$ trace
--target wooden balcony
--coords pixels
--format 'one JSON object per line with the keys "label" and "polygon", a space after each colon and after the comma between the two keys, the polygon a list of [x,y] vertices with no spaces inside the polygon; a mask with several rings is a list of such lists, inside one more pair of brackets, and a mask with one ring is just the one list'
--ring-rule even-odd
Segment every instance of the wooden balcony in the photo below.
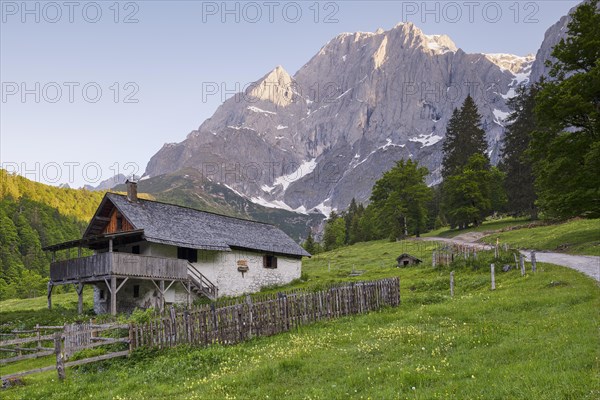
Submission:
{"label": "wooden balcony", "polygon": [[136,255],[127,253],[111,252],[106,252],[87,257],[71,259],[52,263],[50,267],[50,279],[54,284],[84,282],[89,282],[97,280],[102,280],[107,277],[112,276],[166,280],[188,280],[187,260]]}

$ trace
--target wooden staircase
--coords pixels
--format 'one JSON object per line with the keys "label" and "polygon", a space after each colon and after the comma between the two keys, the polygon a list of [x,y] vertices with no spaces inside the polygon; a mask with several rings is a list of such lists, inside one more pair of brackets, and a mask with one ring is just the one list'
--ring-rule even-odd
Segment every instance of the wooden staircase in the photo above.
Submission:
{"label": "wooden staircase", "polygon": [[192,263],[188,263],[187,274],[188,274],[188,278],[191,284],[191,290],[198,295],[204,296],[212,300],[216,300],[218,295],[218,288],[200,272],[197,269]]}

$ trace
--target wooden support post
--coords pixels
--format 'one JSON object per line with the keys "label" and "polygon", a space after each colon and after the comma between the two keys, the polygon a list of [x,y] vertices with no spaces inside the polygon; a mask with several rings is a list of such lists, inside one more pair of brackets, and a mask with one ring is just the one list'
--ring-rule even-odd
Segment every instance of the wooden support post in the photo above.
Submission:
{"label": "wooden support post", "polygon": [[83,291],[84,287],[83,283],[79,282],[76,289],[78,296],[78,314],[83,314]]}
{"label": "wooden support post", "polygon": [[524,257],[521,253],[519,259],[519,260],[521,272],[521,275],[524,276],[526,272],[525,269]]}
{"label": "wooden support post", "polygon": [[56,260],[56,251],[52,251],[52,258],[51,260],[53,264]]}
{"label": "wooden support post", "polygon": [[535,251],[531,251],[531,256],[532,272],[534,272],[534,274],[537,270],[536,257],[536,253]]}
{"label": "wooden support post", "polygon": [[113,238],[109,239],[109,247],[108,251],[112,253],[113,251],[113,239],[111,239]]}
{"label": "wooden support post", "polygon": [[436,268],[436,252],[435,249],[432,253],[432,267]]}
{"label": "wooden support post", "polygon": [[454,277],[454,271],[451,271],[450,276],[450,293],[451,297],[454,297],[454,288],[455,284]]}
{"label": "wooden support post", "polygon": [[117,280],[116,276],[112,275],[111,278],[110,286],[111,302],[111,314],[116,316],[117,312],[117,284]]}
{"label": "wooden support post", "polygon": [[515,269],[519,269],[518,261],[517,256],[517,254],[515,253],[513,253],[515,262]]}
{"label": "wooden support post", "polygon": [[53,285],[52,281],[49,281],[47,287],[47,299],[48,309],[51,309],[52,307],[52,295]]}
{"label": "wooden support post", "polygon": [[81,258],[82,256],[82,249],[80,245],[78,248],[78,258]]}
{"label": "wooden support post", "polygon": [[491,289],[494,290],[496,289],[495,272],[495,264],[491,264]]}
{"label": "wooden support post", "polygon": [[58,375],[59,380],[65,380],[65,371],[64,360],[62,352],[62,336],[60,332],[56,332],[54,339],[55,348],[56,362],[56,368]]}

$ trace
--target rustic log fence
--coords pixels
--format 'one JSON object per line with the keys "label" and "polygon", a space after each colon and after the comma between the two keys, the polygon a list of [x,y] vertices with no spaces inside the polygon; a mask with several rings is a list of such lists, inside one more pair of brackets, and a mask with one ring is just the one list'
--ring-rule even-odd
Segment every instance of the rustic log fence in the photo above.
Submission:
{"label": "rustic log fence", "polygon": [[[98,325],[91,322],[87,323],[66,324],[62,326],[42,326],[36,325],[36,329],[27,331],[13,331],[13,335],[30,334],[30,336],[0,341],[0,351],[4,352],[23,351],[30,351],[30,353],[6,358],[0,358],[0,364],[4,365],[15,362],[54,355],[56,360],[50,365],[7,375],[1,377],[3,384],[27,375],[56,369],[61,380],[65,378],[65,368],[128,355],[131,349],[114,351],[104,354],[73,361],[68,361],[76,352],[101,346],[120,344],[129,344],[129,336],[125,333],[126,337],[119,337],[119,329],[129,333],[130,324],[108,324]],[[61,330],[51,334],[41,334],[48,330]],[[15,347],[18,346],[27,346],[29,343],[30,347]]]}
{"label": "rustic log fence", "polygon": [[217,308],[212,305],[207,305],[181,313],[172,311],[170,315],[145,323],[132,325],[131,348],[146,346],[162,348],[172,347],[183,343],[199,346],[207,346],[213,344],[235,344],[257,336],[268,336],[292,330],[309,323],[377,310],[385,306],[397,306],[400,302],[399,277],[370,282],[358,282],[335,287],[319,292],[301,292],[272,294],[260,302],[254,302],[249,298],[233,305]]}
{"label": "rustic log fence", "polygon": [[[79,323],[53,327],[37,326],[34,330],[13,332],[13,335],[26,334],[31,336],[0,341],[0,351],[17,352],[19,348],[29,350],[33,353],[0,359],[0,363],[5,364],[33,358],[56,355],[53,365],[7,375],[1,377],[3,383],[8,384],[11,380],[35,373],[56,370],[60,379],[64,379],[66,375],[65,368],[129,355],[134,349],[141,347],[169,348],[183,343],[198,346],[207,346],[213,344],[235,344],[257,336],[268,336],[292,330],[313,322],[374,311],[386,306],[398,306],[400,302],[400,278],[389,278],[376,281],[348,283],[334,286],[320,292],[307,292],[300,290],[242,298],[227,300],[228,305],[218,307],[213,303],[180,312],[171,307],[169,313],[144,323],[112,324]],[[86,349],[119,344],[124,346],[112,346],[106,354],[70,361],[74,354]],[[60,330],[48,335],[46,330]],[[18,347],[28,344],[33,347],[24,348]]]}

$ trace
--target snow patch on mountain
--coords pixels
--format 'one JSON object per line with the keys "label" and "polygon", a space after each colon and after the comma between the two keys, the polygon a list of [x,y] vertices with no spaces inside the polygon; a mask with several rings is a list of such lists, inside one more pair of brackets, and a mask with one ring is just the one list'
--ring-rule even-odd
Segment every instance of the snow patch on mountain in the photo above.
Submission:
{"label": "snow patch on mountain", "polygon": [[432,132],[432,133],[428,135],[424,134],[420,134],[418,137],[409,139],[409,141],[414,142],[421,143],[422,147],[426,147],[431,146],[437,143],[443,139],[443,137],[435,134],[435,132]]}
{"label": "snow patch on mountain", "polygon": [[266,114],[277,115],[277,113],[261,109],[257,107],[253,106],[248,106],[247,109],[256,113],[261,113]]}
{"label": "snow patch on mountain", "polygon": [[303,214],[308,214],[307,210],[303,205],[295,209],[292,208],[284,202],[279,200],[271,201],[266,200],[261,197],[252,197],[250,200],[254,203],[268,208],[272,208],[283,209],[285,210]]}
{"label": "snow patch on mountain", "polygon": [[304,161],[298,168],[289,174],[278,177],[274,182],[274,186],[281,185],[285,191],[291,183],[292,183],[311,173],[317,167],[316,159]]}
{"label": "snow patch on mountain", "polygon": [[504,122],[506,118],[510,115],[510,112],[505,112],[498,109],[494,109],[493,112],[493,114],[495,118],[495,122],[496,122],[501,125],[504,126]]}

